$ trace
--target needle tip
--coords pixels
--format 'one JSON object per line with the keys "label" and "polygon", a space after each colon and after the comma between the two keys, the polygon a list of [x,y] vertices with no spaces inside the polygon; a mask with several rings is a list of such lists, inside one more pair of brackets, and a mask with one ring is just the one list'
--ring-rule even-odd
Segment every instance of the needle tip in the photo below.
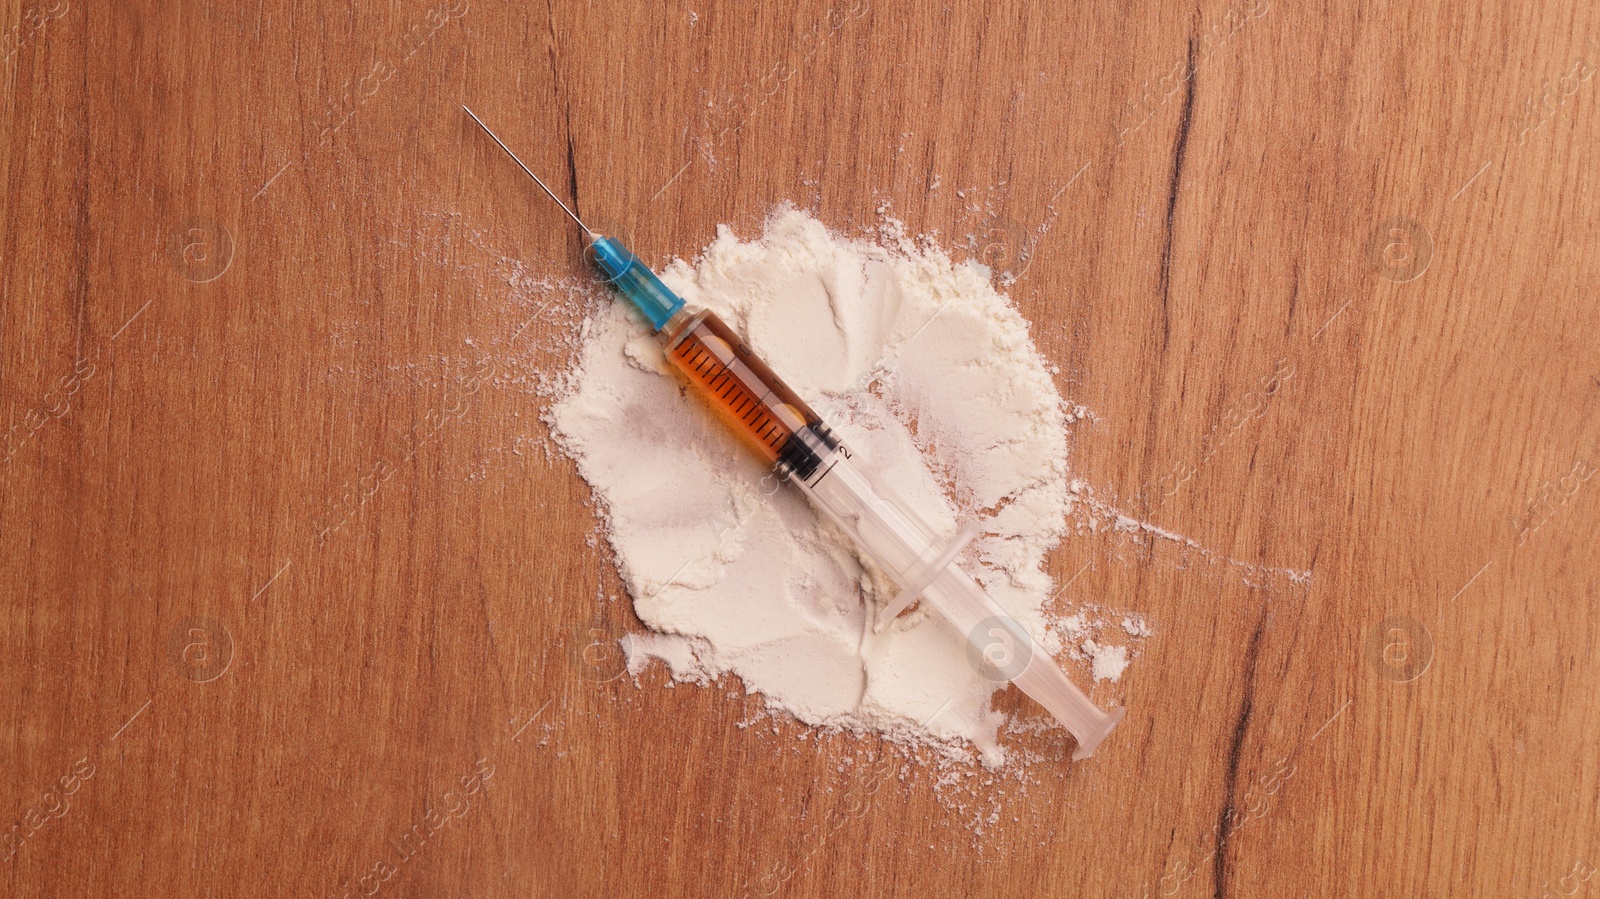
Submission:
{"label": "needle tip", "polygon": [[560,206],[563,211],[593,240],[598,240],[601,236],[587,227],[572,209],[553,192],[492,130],[463,103],[462,107],[497,145],[512,158],[523,171],[532,178],[547,195]]}

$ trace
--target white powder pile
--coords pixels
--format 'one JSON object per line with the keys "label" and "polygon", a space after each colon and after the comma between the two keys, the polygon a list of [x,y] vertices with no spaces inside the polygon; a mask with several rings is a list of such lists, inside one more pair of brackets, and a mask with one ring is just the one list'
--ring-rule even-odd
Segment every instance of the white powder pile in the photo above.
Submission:
{"label": "white powder pile", "polygon": [[[1005,717],[990,706],[996,685],[969,661],[964,637],[933,612],[916,608],[878,635],[869,626],[873,611],[895,593],[892,583],[868,567],[849,540],[812,510],[800,492],[785,487],[675,375],[638,316],[621,301],[595,315],[567,387],[550,411],[551,429],[600,500],[617,563],[640,619],[654,631],[624,641],[635,675],[654,658],[666,662],[675,680],[706,683],[732,673],[776,710],[815,726],[879,732],[901,742],[976,747],[990,766],[1006,760],[997,736]],[[1053,653],[1091,661],[1095,677],[1115,679],[1128,663],[1127,647],[1106,645],[1098,627],[1051,612],[1052,580],[1043,567],[1048,553],[1067,532],[1072,495],[1066,466],[1068,413],[1022,317],[991,287],[988,270],[898,238],[891,247],[841,238],[801,211],[785,207],[770,216],[760,241],[740,241],[726,226],[695,263],[674,262],[661,277],[689,303],[717,311],[851,446],[864,465],[948,534],[976,516],[983,530],[961,559],[992,597]]]}

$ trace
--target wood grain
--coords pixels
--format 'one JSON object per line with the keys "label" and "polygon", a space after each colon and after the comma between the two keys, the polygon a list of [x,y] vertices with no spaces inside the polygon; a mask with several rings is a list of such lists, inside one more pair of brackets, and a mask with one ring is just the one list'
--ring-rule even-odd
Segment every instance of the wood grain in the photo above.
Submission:
{"label": "wood grain", "polygon": [[[1600,254],[1600,17],[1592,5],[1239,1],[1137,6],[813,0],[790,4],[239,3],[0,2],[0,427],[0,880],[14,896],[1164,895],[1411,896],[1594,894],[1600,793],[1600,571],[1593,537],[1600,524]],[[1034,765],[1029,779],[936,788],[936,773],[861,737],[799,739],[793,724],[741,727],[761,706],[734,684],[679,689],[618,676],[612,640],[637,626],[610,565],[588,489],[548,443],[537,382],[567,356],[574,311],[598,301],[573,233],[457,109],[468,101],[597,224],[617,224],[651,263],[696,253],[724,222],[749,234],[776,203],[794,202],[845,233],[872,233],[884,208],[916,232],[1023,274],[1010,288],[1068,397],[1096,414],[1074,428],[1071,466],[1104,504],[1195,543],[1084,531],[1051,560],[1071,599],[1144,614],[1157,628],[1125,678],[1094,694],[1131,712],[1093,761]],[[1060,759],[1071,746],[1059,734],[1033,746]]]}

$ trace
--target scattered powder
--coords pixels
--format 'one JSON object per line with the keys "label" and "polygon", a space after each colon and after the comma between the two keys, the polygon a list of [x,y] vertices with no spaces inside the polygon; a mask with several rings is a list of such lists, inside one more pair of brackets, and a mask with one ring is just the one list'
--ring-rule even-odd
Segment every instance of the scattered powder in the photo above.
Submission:
{"label": "scattered powder", "polygon": [[627,660],[627,669],[629,674],[637,677],[652,659],[663,661],[671,670],[674,680],[708,684],[710,679],[698,660],[706,651],[697,640],[672,635],[652,634],[631,634],[621,638],[621,648]]}
{"label": "scattered powder", "polygon": [[1106,680],[1117,681],[1128,665],[1127,648],[1123,646],[1100,645],[1096,640],[1086,640],[1083,644],[1083,651],[1093,659],[1092,672],[1095,681]]}
{"label": "scattered powder", "polygon": [[1142,617],[1131,615],[1123,617],[1121,625],[1130,636],[1138,638],[1147,637],[1153,633],[1147,622],[1144,621]]}
{"label": "scattered powder", "polygon": [[[624,639],[629,672],[637,676],[660,659],[676,681],[706,684],[732,673],[771,710],[816,727],[882,734],[901,744],[934,746],[963,757],[973,747],[991,767],[1007,760],[998,735],[1007,718],[990,704],[997,687],[968,661],[965,637],[932,612],[914,608],[879,635],[870,628],[871,614],[896,588],[798,493],[775,483],[768,470],[672,372],[652,336],[622,302],[596,310],[549,417],[554,435],[596,493],[620,575],[650,632]],[[947,534],[975,516],[984,526],[961,560],[991,595],[1054,655],[1089,662],[1096,680],[1118,679],[1128,665],[1128,647],[1105,644],[1098,622],[1082,610],[1066,618],[1053,608],[1054,583],[1044,569],[1047,555],[1068,532],[1075,497],[1066,467],[1067,425],[1087,413],[1064,405],[1024,320],[990,284],[990,272],[979,263],[956,264],[938,247],[913,245],[900,227],[883,230],[884,245],[839,237],[803,212],[785,206],[769,217],[761,240],[741,241],[725,226],[696,262],[674,261],[661,275],[687,302],[717,311],[838,431],[860,460]],[[1121,628],[1136,640],[1149,632],[1141,621]]]}
{"label": "scattered powder", "polygon": [[1133,517],[1097,498],[1095,490],[1080,480],[1074,480],[1069,484],[1076,535],[1095,534],[1118,535],[1147,550],[1162,544],[1177,549],[1176,567],[1181,569],[1235,575],[1246,585],[1271,591],[1288,590],[1304,591],[1312,582],[1311,570],[1263,566],[1233,559],[1203,545],[1196,540]]}

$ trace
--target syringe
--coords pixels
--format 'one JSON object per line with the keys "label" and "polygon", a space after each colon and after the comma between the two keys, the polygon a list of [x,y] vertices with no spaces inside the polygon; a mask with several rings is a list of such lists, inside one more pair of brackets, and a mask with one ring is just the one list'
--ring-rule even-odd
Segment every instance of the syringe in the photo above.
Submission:
{"label": "syringe", "polygon": [[1016,684],[1068,728],[1078,743],[1073,759],[1087,758],[1123,716],[1125,708],[1103,712],[1068,679],[1045,650],[953,559],[977,531],[972,525],[947,541],[891,491],[874,483],[853,459],[853,455],[821,418],[759,359],[733,329],[712,312],[688,306],[620,242],[591,229],[468,108],[462,108],[577,224],[590,240],[596,265],[652,326],[668,359],[771,466],[853,539],[873,562],[900,585],[901,593],[880,609],[875,621],[879,630],[920,597],[965,635],[976,656],[1000,676]]}

